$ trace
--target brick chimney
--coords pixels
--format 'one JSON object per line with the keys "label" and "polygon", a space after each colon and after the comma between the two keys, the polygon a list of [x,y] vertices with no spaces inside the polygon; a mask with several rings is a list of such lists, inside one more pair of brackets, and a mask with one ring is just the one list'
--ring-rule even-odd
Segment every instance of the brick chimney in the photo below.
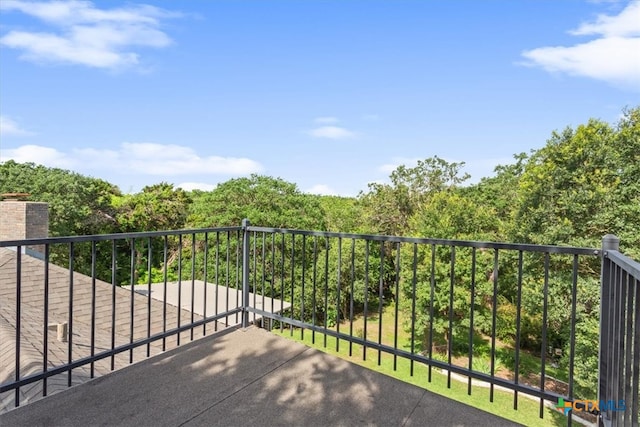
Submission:
{"label": "brick chimney", "polygon": [[[49,222],[48,203],[34,202],[23,200],[30,195],[22,193],[8,193],[2,195],[2,201],[0,201],[0,240],[19,240],[33,238],[44,238],[48,237],[49,227]],[[44,254],[44,246],[38,245],[36,246],[29,246],[26,248],[28,252],[34,251]]]}

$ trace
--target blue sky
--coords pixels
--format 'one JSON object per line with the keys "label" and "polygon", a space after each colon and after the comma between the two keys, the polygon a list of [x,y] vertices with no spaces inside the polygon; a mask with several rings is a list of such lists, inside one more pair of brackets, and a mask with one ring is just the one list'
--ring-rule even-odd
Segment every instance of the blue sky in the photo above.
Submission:
{"label": "blue sky", "polygon": [[473,181],[491,175],[496,164],[510,163],[513,154],[542,147],[553,131],[584,123],[591,117],[616,123],[624,107],[640,106],[640,1],[519,0],[415,1],[195,1],[138,3],[114,1],[0,1],[0,161],[32,162],[68,169],[112,182],[125,192],[139,191],[143,186],[165,181],[187,189],[211,189],[217,183],[252,173],[272,175],[296,183],[302,191],[327,194],[355,195],[373,181],[384,181],[395,166],[437,155],[450,161],[464,161]]}

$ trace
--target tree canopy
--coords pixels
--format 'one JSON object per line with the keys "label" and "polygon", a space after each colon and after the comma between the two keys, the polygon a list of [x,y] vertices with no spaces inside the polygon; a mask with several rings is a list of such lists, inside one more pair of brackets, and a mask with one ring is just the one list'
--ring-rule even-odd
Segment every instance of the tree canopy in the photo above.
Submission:
{"label": "tree canopy", "polygon": [[301,192],[295,184],[276,178],[254,174],[247,178],[232,179],[219,185],[213,190],[209,192],[198,192],[194,197],[188,220],[189,225],[193,227],[238,226],[245,217],[253,224],[268,227],[308,229],[322,229],[326,228],[323,211],[316,197]]}
{"label": "tree canopy", "polygon": [[575,129],[567,128],[561,132],[554,132],[545,147],[532,153],[525,165],[517,187],[517,208],[513,211],[511,239],[524,242],[598,247],[603,236],[609,232],[622,238],[622,247],[629,251],[637,251],[640,236],[640,108],[633,110],[626,110],[620,122],[615,126],[593,119]]}
{"label": "tree canopy", "polygon": [[30,194],[30,200],[34,201],[45,202],[49,203],[50,235],[57,236],[96,234],[108,233],[117,230],[117,222],[115,216],[115,210],[111,203],[112,197],[121,195],[120,190],[115,186],[103,180],[86,176],[66,170],[55,168],[50,168],[32,163],[21,164],[10,160],[0,164],[0,193],[21,192]]}

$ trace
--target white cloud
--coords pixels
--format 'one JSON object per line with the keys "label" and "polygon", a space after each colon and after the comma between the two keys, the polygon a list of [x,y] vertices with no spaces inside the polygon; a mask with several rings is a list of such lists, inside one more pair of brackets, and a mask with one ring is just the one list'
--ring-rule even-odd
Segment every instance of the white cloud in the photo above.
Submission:
{"label": "white cloud", "polygon": [[19,163],[23,163],[32,162],[50,167],[69,168],[73,167],[74,161],[65,154],[53,148],[35,145],[24,145],[15,149],[0,149],[0,160],[2,161],[13,160]]}
{"label": "white cloud", "polygon": [[159,48],[167,46],[173,42],[160,28],[160,19],[181,16],[178,14],[147,5],[135,5],[108,10],[98,9],[90,1],[77,1],[29,2],[18,0],[3,0],[0,4],[0,11],[17,11],[34,17],[57,28],[55,32],[41,32],[11,31],[0,38],[0,45],[22,50],[21,59],[37,62],[70,63],[100,68],[119,69],[139,65],[139,54],[131,50],[132,47],[148,47]]}
{"label": "white cloud", "polygon": [[206,175],[244,175],[260,172],[264,169],[261,164],[251,159],[244,158],[213,156],[200,156],[192,148],[176,145],[148,143],[124,143],[116,150],[107,150],[91,148],[74,149],[66,153],[47,147],[31,145],[27,145],[12,149],[0,150],[0,157],[3,161],[12,159],[18,162],[32,162],[42,164],[46,166],[67,168],[75,170],[92,172],[102,170],[115,171],[122,174],[133,174],[171,176],[175,176],[195,174]]}
{"label": "white cloud", "polygon": [[200,190],[203,191],[210,191],[214,190],[217,186],[218,185],[205,183],[195,182],[186,182],[180,184],[175,187],[177,188],[181,188],[186,191]]}
{"label": "white cloud", "polygon": [[572,30],[568,33],[575,35],[601,35],[611,37],[636,37],[640,36],[640,1],[631,2],[619,15],[614,16],[602,15],[598,15],[596,22],[582,24],[576,30]]}
{"label": "white cloud", "polygon": [[356,136],[356,134],[344,128],[335,126],[323,126],[310,130],[308,134],[316,138],[341,139],[347,139],[352,138]]}
{"label": "white cloud", "polygon": [[28,136],[33,134],[33,133],[23,129],[13,120],[6,116],[0,116],[0,136]]}
{"label": "white cloud", "polygon": [[605,81],[614,85],[640,91],[640,32],[640,1],[631,1],[617,16],[599,15],[594,22],[583,23],[576,29],[568,32],[576,36],[598,36],[593,40],[567,47],[563,46],[555,46],[543,47],[525,51],[521,54],[529,61],[524,65],[538,66],[549,72],[559,72],[571,75],[582,76]]}
{"label": "white cloud", "polygon": [[318,117],[314,119],[314,122],[321,124],[334,124],[339,122],[339,119],[335,117],[325,116],[327,117]]}
{"label": "white cloud", "polygon": [[90,22],[88,23],[108,22],[157,24],[157,18],[173,17],[180,16],[180,14],[163,10],[150,5],[139,5],[109,10],[96,9],[91,1],[78,0],[36,1],[10,0],[4,0],[0,5],[0,10],[9,11],[16,10],[50,23],[63,26]]}
{"label": "white cloud", "polygon": [[306,193],[312,194],[323,195],[338,195],[338,192],[333,189],[327,185],[323,184],[317,184],[307,190]]}
{"label": "white cloud", "polygon": [[246,158],[212,156],[206,157],[200,157],[191,148],[175,145],[165,145],[149,143],[125,143],[122,148],[131,155],[130,162],[131,166],[143,171],[148,174],[157,175],[182,175],[191,173],[231,175],[243,175],[262,171],[262,166],[256,161]]}

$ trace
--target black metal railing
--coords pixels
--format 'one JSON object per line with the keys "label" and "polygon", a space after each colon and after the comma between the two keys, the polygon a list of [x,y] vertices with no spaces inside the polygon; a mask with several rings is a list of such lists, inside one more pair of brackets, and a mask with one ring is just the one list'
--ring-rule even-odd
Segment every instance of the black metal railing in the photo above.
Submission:
{"label": "black metal railing", "polygon": [[[576,384],[594,394],[588,398],[595,400],[597,384],[575,376],[573,368],[578,358],[575,341],[580,301],[589,290],[585,283],[596,286],[600,251],[596,249],[354,234],[248,227],[250,276],[246,277],[254,294],[286,299],[291,306],[279,314],[252,307],[247,311],[273,320],[281,328],[309,330],[312,335],[322,334],[325,346],[327,336],[335,337],[336,350],[347,344],[351,356],[356,346],[366,360],[368,352],[375,352],[379,366],[385,353],[393,357],[393,369],[397,369],[398,357],[410,360],[411,375],[416,362],[429,365],[428,376],[445,374],[448,387],[457,378],[464,377],[470,395],[473,379],[488,383],[492,402],[496,386],[513,391],[513,407],[517,410],[520,394],[538,398],[541,418],[546,406],[554,406],[560,401],[573,402],[583,397],[576,390]],[[550,373],[561,357],[566,378],[553,378]],[[530,363],[523,361],[526,355],[527,362],[536,361],[537,368],[532,379]],[[532,339],[532,319],[536,320],[537,336]],[[391,338],[383,334],[383,330],[392,330]],[[531,298],[538,298],[537,305],[530,302]],[[557,319],[558,311],[562,311],[563,319]]]}
{"label": "black metal railing", "polygon": [[[638,425],[638,366],[640,359],[638,328],[638,265],[609,246],[598,249],[292,230],[251,226],[247,220],[239,227],[0,242],[4,263],[0,268],[0,339],[11,335],[13,366],[9,377],[0,378],[0,397],[13,392],[15,407],[30,398],[24,390],[37,383],[37,394],[46,395],[53,385],[47,383],[64,374],[66,387],[84,376],[89,378],[226,327],[254,325],[306,333],[326,346],[331,336],[337,350],[346,345],[350,356],[374,357],[380,365],[385,357],[391,358],[394,371],[407,359],[412,376],[417,364],[427,365],[429,382],[436,375],[444,375],[448,386],[462,378],[470,395],[474,380],[488,384],[492,401],[497,387],[511,391],[515,410],[522,395],[538,399],[540,418],[547,406],[565,405],[568,425],[573,415],[600,414],[603,423]],[[22,247],[44,247],[40,260],[22,253]],[[602,309],[602,333],[596,333]],[[607,403],[625,401],[624,408]],[[53,324],[58,336],[49,332]]]}
{"label": "black metal railing", "polygon": [[601,290],[602,310],[600,333],[600,342],[598,402],[601,415],[601,424],[607,426],[625,425],[624,426],[638,425],[639,403],[640,345],[640,264],[619,253],[619,239],[609,234],[603,240],[602,275],[602,286]]}
{"label": "black metal railing", "polygon": [[[0,242],[0,408],[0,412],[58,390],[111,371],[240,322],[243,309],[241,298],[241,265],[242,227],[207,229],[39,239]],[[42,249],[38,253],[27,247]],[[167,265],[176,265],[174,272]]]}

